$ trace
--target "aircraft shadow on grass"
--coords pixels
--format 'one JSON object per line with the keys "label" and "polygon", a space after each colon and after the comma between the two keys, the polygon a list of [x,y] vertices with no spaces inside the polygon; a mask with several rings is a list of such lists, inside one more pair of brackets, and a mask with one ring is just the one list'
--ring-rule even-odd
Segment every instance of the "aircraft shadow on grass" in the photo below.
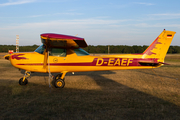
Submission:
{"label": "aircraft shadow on grass", "polygon": [[[82,104],[73,104],[72,108],[66,108],[67,106],[59,105],[62,107],[56,107],[57,111],[62,114],[56,114],[58,119],[69,119],[73,118],[76,119],[80,118],[89,119],[129,119],[127,120],[134,119],[180,119],[180,107],[174,104],[164,100],[142,92],[136,90],[123,85],[112,80],[96,74],[98,77],[98,79],[94,79],[98,85],[102,86],[102,91],[86,90],[73,89],[73,88],[56,89],[48,94],[49,98],[53,98],[56,93],[56,100],[59,96],[59,101],[64,101],[68,103],[73,103],[78,95],[81,99],[81,101],[76,100]],[[22,112],[21,113],[21,118],[28,116],[28,111],[26,111],[25,107],[29,106],[23,106],[21,108],[17,108],[10,112],[13,116],[18,110]],[[37,93],[33,93],[28,99],[34,99],[34,97],[39,96],[40,98],[41,94],[37,89]],[[0,86],[0,90],[10,89],[7,91],[11,92],[13,91],[12,87],[4,86]],[[29,107],[36,113],[38,109],[36,108],[34,104],[37,104],[32,102]],[[38,89],[47,89],[48,86],[42,85],[36,85],[35,83],[31,83],[31,86],[43,86]],[[0,118],[8,118],[8,114],[3,114],[4,113],[8,112],[4,109]],[[47,117],[46,110],[41,110],[41,116]],[[84,110],[84,106],[80,107],[78,105],[86,105],[88,110]],[[109,84],[115,87],[108,88]],[[111,92],[111,90],[114,90],[117,89],[115,93]],[[26,86],[18,86],[25,89]],[[24,91],[31,93],[31,88],[29,91]],[[11,81],[3,80],[5,82],[9,82]],[[22,108],[24,108],[24,111],[21,111]],[[32,108],[31,104],[35,107]],[[87,100],[91,98],[91,101]],[[76,107],[76,110],[72,109]],[[110,113],[114,113],[111,116]],[[92,115],[87,117],[86,115]],[[58,93],[61,92],[61,94]]]}
{"label": "aircraft shadow on grass", "polygon": [[[180,119],[180,107],[174,104],[164,100],[137,90],[121,84],[108,78],[103,76],[103,74],[116,74],[112,71],[101,71],[99,72],[81,72],[74,74],[79,76],[86,75],[92,78],[103,90],[88,90],[82,89],[84,90],[74,88],[54,89],[49,93],[49,97],[53,99],[54,95],[59,98],[60,101],[64,101],[68,103],[73,103],[78,95],[81,99],[81,101],[76,100],[81,104],[73,104],[72,109],[70,108],[66,108],[66,106],[56,107],[57,111],[62,114],[56,114],[58,119],[70,119],[72,118],[77,119],[82,118],[87,119]],[[31,83],[30,86],[38,86],[35,88],[47,90],[48,86],[46,85]],[[10,89],[7,91],[11,92],[13,91],[12,87],[4,86],[0,85],[0,90]],[[33,99],[37,96],[42,94],[37,89],[37,93],[31,96],[27,99]],[[48,76],[48,74],[40,73],[33,73],[32,76]],[[23,115],[28,116],[28,112],[25,110],[20,114]],[[42,110],[42,116],[47,116],[46,112]],[[88,108],[84,109],[84,106],[80,107],[78,105],[84,105]],[[10,82],[12,81],[2,80],[0,81],[6,82]],[[37,111],[34,106],[33,113]],[[4,118],[7,117],[8,114],[4,114]],[[68,74],[68,76],[73,76],[75,75]],[[27,86],[18,86],[23,88]],[[7,112],[5,109],[2,113]],[[87,100],[91,98],[91,101]],[[16,109],[17,111],[21,109]],[[90,115],[88,117],[85,115]],[[31,89],[28,90],[31,92]],[[0,118],[3,118],[2,115]],[[77,108],[75,110],[73,108]],[[14,112],[16,111],[11,111]]]}

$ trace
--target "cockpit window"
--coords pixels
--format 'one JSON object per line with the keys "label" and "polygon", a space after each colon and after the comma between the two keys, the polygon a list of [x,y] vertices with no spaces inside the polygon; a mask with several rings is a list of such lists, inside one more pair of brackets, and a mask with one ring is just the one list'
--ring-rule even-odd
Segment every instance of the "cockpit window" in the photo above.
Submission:
{"label": "cockpit window", "polygon": [[50,48],[49,53],[50,56],[55,56],[62,57],[66,57],[66,49],[56,48]]}
{"label": "cockpit window", "polygon": [[74,51],[77,55],[78,56],[85,56],[90,54],[84,50],[80,48],[76,49],[74,49]]}
{"label": "cockpit window", "polygon": [[[66,49],[58,48],[50,48],[49,51],[49,55],[51,56],[66,57]],[[80,48],[76,49],[74,49],[74,51],[77,55],[78,56],[85,56],[90,54],[84,50]],[[39,53],[42,54],[43,54],[45,49],[45,46],[43,45],[40,46],[34,51]]]}
{"label": "cockpit window", "polygon": [[45,46],[43,45],[40,46],[34,51],[40,53],[40,54],[44,54],[43,53],[45,49]]}

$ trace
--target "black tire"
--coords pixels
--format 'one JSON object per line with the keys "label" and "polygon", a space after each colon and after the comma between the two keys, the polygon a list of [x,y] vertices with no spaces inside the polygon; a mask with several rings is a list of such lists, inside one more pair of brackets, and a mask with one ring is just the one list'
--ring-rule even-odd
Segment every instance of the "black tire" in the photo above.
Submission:
{"label": "black tire", "polygon": [[27,81],[26,77],[23,83],[23,78],[20,78],[19,83],[19,85],[24,85],[28,84],[28,79]]}
{"label": "black tire", "polygon": [[58,79],[59,80],[55,80],[54,85],[56,88],[64,88],[65,84],[64,80]]}

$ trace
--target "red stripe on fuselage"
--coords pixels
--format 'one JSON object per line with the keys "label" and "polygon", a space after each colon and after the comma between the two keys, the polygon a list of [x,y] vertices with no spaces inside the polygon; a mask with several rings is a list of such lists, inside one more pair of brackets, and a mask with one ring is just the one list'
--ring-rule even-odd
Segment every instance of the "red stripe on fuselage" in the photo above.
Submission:
{"label": "red stripe on fuselage", "polygon": [[[116,66],[114,67],[119,66],[141,66],[138,62],[140,61],[155,62],[156,64],[157,60],[158,59],[148,58],[145,59],[141,58],[93,58],[95,59],[91,62],[74,63],[50,63],[50,66]],[[16,64],[19,65],[26,65],[37,66],[41,66],[45,64],[42,63],[27,63],[23,64]],[[47,64],[48,66],[48,63]]]}

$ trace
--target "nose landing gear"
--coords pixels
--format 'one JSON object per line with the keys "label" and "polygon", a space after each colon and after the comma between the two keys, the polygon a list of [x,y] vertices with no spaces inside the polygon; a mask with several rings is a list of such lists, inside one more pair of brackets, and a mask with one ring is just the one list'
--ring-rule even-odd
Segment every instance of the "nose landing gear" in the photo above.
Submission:
{"label": "nose landing gear", "polygon": [[19,85],[27,85],[28,83],[28,82],[27,78],[30,77],[31,72],[28,73],[28,71],[26,71],[24,77],[20,78],[19,83]]}

